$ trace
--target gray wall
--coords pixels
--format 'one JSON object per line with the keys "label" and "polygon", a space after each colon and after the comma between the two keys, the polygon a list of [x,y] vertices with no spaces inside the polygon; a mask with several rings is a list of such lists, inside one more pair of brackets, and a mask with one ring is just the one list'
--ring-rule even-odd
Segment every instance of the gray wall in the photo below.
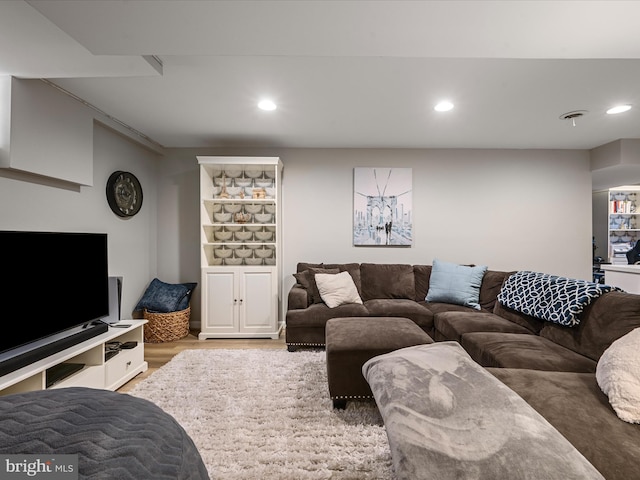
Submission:
{"label": "gray wall", "polygon": [[[589,152],[564,150],[486,150],[239,149],[190,149],[166,150],[161,157],[148,143],[135,141],[97,122],[92,126],[93,142],[93,186],[80,186],[49,178],[0,169],[0,229],[106,232],[109,236],[110,274],[124,276],[123,311],[127,316],[153,277],[169,282],[200,281],[199,179],[196,155],[255,155],[280,156],[284,165],[283,192],[283,301],[293,280],[292,274],[298,261],[416,263],[429,264],[436,258],[454,262],[484,264],[495,270],[527,269],[586,279],[591,277],[592,197]],[[353,247],[352,240],[353,167],[409,167],[413,169],[414,241],[413,247]],[[139,177],[145,193],[141,213],[127,221],[110,212],[105,196],[105,184],[114,170],[129,170]],[[47,162],[65,165],[65,144],[47,151]],[[42,246],[42,272],[34,272],[34,289],[39,275],[56,275],[46,270],[46,256],[54,254]],[[199,288],[192,302],[194,326],[200,322]],[[42,140],[35,130],[32,141]]]}
{"label": "gray wall", "polygon": [[[199,211],[197,155],[257,155],[280,156],[284,165],[283,192],[283,300],[293,281],[292,274],[298,261],[416,263],[431,264],[434,258],[453,262],[483,264],[497,270],[527,269],[586,279],[591,279],[592,197],[588,152],[564,150],[409,150],[310,149],[225,149],[191,150],[172,150],[160,161],[158,237],[159,241],[158,271],[165,275],[199,280]],[[414,242],[413,247],[353,247],[352,239],[353,169],[357,166],[379,167],[398,166],[413,168]],[[199,318],[199,294],[197,291],[192,305],[194,321]]]}
{"label": "gray wall", "polygon": [[[0,169],[0,228],[8,230],[66,231],[77,232],[103,232],[108,234],[109,262],[109,274],[124,276],[123,304],[122,309],[123,315],[130,313],[149,282],[157,272],[157,155],[143,148],[108,129],[96,125],[93,130],[94,139],[93,146],[93,186],[74,186],[43,177],[28,176]],[[139,214],[131,219],[123,220],[111,211],[106,201],[105,188],[108,177],[114,170],[127,170],[135,174],[142,183],[144,195],[143,205]],[[35,300],[40,281],[55,281],[56,272],[47,270],[47,258],[57,252],[48,250],[46,245],[42,245],[42,249],[32,253],[42,258],[42,270],[33,274],[34,284],[25,288],[33,288]],[[64,161],[64,149],[51,149],[50,162]],[[71,289],[66,308],[73,308],[73,289]]]}

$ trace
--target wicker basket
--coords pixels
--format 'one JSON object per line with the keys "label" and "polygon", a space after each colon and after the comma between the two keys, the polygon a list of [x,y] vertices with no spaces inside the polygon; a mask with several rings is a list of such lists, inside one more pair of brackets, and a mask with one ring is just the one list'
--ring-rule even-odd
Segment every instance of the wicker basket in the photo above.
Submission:
{"label": "wicker basket", "polygon": [[161,343],[174,341],[186,337],[189,333],[190,306],[186,310],[164,313],[150,312],[144,309],[144,319],[149,320],[144,326],[144,341],[147,343]]}

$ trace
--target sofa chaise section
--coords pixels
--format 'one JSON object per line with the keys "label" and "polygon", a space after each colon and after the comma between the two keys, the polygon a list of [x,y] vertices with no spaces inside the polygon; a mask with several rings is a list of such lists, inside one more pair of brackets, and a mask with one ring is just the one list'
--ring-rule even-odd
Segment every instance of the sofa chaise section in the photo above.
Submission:
{"label": "sofa chaise section", "polygon": [[639,477],[636,459],[640,458],[640,426],[622,421],[610,406],[608,398],[599,387],[594,374],[588,373],[539,371],[526,369],[491,368],[487,370],[514,391],[551,423],[608,480],[627,480]]}

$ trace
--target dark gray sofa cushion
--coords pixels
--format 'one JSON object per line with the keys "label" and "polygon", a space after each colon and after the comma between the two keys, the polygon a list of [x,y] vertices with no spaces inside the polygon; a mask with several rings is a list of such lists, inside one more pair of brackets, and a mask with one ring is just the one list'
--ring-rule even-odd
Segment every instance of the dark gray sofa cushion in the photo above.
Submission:
{"label": "dark gray sofa cushion", "polygon": [[515,272],[510,272],[487,270],[483,278],[479,295],[479,302],[482,310],[493,312],[497,296],[506,278]]}
{"label": "dark gray sofa cushion", "polygon": [[431,333],[433,328],[433,313],[426,307],[417,303],[413,300],[403,299],[375,299],[366,301],[365,300],[364,304],[370,316],[381,317],[402,317],[411,319],[427,333]]}
{"label": "dark gray sofa cushion", "polygon": [[586,307],[580,316],[581,320],[577,327],[566,327],[546,322],[540,332],[540,336],[544,337],[556,343],[597,361],[605,350],[617,339],[625,335],[635,328],[640,327],[640,295],[615,291],[606,293]]}
{"label": "dark gray sofa cushion", "polygon": [[432,266],[430,265],[414,265],[413,267],[415,283],[415,301],[421,302],[425,300],[429,288],[430,274],[431,276]]}
{"label": "dark gray sofa cushion", "polygon": [[491,313],[479,312],[440,312],[434,316],[435,340],[438,341],[451,340],[460,342],[463,334],[471,332],[494,332],[511,333],[534,334],[524,327]]}
{"label": "dark gray sofa cushion", "polygon": [[474,360],[484,367],[525,368],[538,370],[595,373],[597,362],[537,335],[509,333],[483,332],[473,332],[462,335],[461,344]]}
{"label": "dark gray sofa cushion", "polygon": [[441,312],[472,312],[479,313],[478,310],[465,306],[447,303],[437,302],[427,302],[423,301],[418,303],[431,311],[434,315]]}
{"label": "dark gray sofa cushion", "polygon": [[375,299],[408,299],[413,300],[415,297],[415,279],[413,265],[397,264],[380,264],[362,263],[360,268],[362,287],[362,300],[365,301]]}
{"label": "dark gray sofa cushion", "polygon": [[492,312],[512,322],[522,326],[534,333],[539,333],[544,325],[544,321],[514,310],[503,305],[498,301],[496,301]]}
{"label": "dark gray sofa cushion", "polygon": [[520,369],[500,369],[488,368],[490,372],[518,394],[541,414],[583,454],[603,475],[608,480],[626,480],[638,478],[638,463],[629,459],[640,459],[640,427],[620,420],[611,407],[606,396],[599,388],[594,374],[567,372],[548,372]]}

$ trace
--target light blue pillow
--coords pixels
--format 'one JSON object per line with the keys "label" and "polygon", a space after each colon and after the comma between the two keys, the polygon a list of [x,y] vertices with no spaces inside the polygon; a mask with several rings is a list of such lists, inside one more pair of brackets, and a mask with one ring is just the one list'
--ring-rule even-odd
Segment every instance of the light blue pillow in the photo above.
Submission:
{"label": "light blue pillow", "polygon": [[487,270],[488,266],[477,266],[473,267],[440,261],[434,258],[429,284],[429,288],[425,300],[428,302],[440,302],[461,305],[480,310],[479,297],[480,289],[484,275]]}

